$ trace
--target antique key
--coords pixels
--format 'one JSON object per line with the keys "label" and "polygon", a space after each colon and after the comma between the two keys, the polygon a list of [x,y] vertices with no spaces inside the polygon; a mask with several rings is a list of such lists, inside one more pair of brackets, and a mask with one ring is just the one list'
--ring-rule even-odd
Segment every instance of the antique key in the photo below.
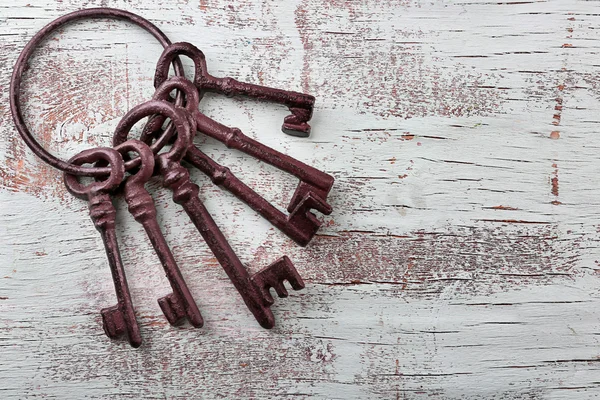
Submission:
{"label": "antique key", "polygon": [[[193,84],[183,77],[174,77],[160,85],[152,98],[159,100],[166,100],[173,89],[181,89],[186,95],[186,109],[194,118],[198,130],[225,143],[229,147],[239,149],[299,177],[301,181],[288,208],[291,215],[287,216],[242,182],[227,168],[220,165],[211,159],[193,144],[191,144],[184,159],[210,177],[215,184],[221,185],[267,219],[275,226],[299,244],[305,246],[313,237],[321,224],[310,210],[315,209],[325,214],[331,214],[331,207],[324,201],[333,183],[333,177],[255,141],[245,136],[237,128],[229,128],[200,113],[198,109],[199,95]],[[147,124],[142,135],[142,140],[149,141],[152,129],[158,131],[164,119],[158,118]],[[171,135],[173,127],[169,125],[163,135]]]}
{"label": "antique key", "polygon": [[282,281],[287,280],[296,291],[304,288],[304,283],[288,257],[284,256],[252,276],[248,272],[239,259],[199,198],[199,187],[190,181],[188,172],[180,163],[191,142],[192,127],[185,111],[165,101],[152,100],[132,109],[121,121],[116,130],[113,144],[117,145],[125,140],[132,126],[142,118],[154,114],[160,114],[170,118],[176,129],[177,136],[170,151],[161,153],[156,158],[158,170],[163,179],[163,186],[172,190],[174,201],[182,206],[223,268],[249,308],[261,326],[271,329],[274,325],[274,316],[269,307],[273,304],[273,299],[269,292],[269,288],[273,287],[281,298],[288,295]]}
{"label": "antique key", "polygon": [[134,347],[139,347],[142,342],[139,327],[137,323],[121,257],[119,252],[115,229],[116,210],[112,203],[110,193],[118,188],[123,179],[125,173],[123,160],[120,154],[112,148],[96,148],[81,152],[68,161],[76,165],[91,164],[101,161],[108,163],[111,169],[110,176],[103,181],[97,181],[85,186],[79,183],[76,176],[65,173],[64,177],[65,185],[70,193],[89,202],[90,215],[96,228],[100,232],[105,248],[114,283],[117,299],[117,305],[101,310],[105,333],[112,339],[117,339],[126,333],[129,343]]}
{"label": "antique key", "polygon": [[283,132],[295,136],[306,137],[310,136],[310,127],[308,123],[312,116],[315,98],[310,95],[242,82],[229,77],[221,78],[214,77],[208,73],[204,54],[195,46],[187,42],[173,43],[165,48],[160,58],[156,68],[154,84],[156,88],[168,79],[169,68],[178,55],[185,55],[191,58],[195,65],[195,72],[194,83],[202,96],[205,91],[218,92],[228,96],[241,95],[286,105],[292,114],[285,117],[282,127]]}
{"label": "antique key", "polygon": [[318,198],[308,194],[290,215],[286,215],[236,177],[229,169],[217,163],[192,144],[184,159],[211,178],[212,182],[224,188],[248,205],[301,246],[306,246],[315,234],[321,224],[310,209],[330,210],[329,206]]}
{"label": "antique key", "polygon": [[114,149],[123,154],[134,152],[138,154],[142,164],[136,173],[128,177],[124,185],[124,195],[130,212],[136,221],[142,224],[162,264],[173,291],[172,293],[159,299],[158,302],[165,316],[171,325],[176,325],[186,317],[194,327],[203,327],[203,318],[183,278],[170,249],[161,231],[156,218],[156,210],[153,199],[143,185],[152,177],[155,165],[153,153],[147,145],[135,139],[130,139]]}

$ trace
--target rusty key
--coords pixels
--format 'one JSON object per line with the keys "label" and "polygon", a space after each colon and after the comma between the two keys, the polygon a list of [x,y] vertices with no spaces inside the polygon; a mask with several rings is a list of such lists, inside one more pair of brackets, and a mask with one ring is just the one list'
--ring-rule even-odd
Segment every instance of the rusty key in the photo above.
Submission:
{"label": "rusty key", "polygon": [[220,165],[192,144],[184,159],[212,179],[212,182],[224,188],[244,202],[270,222],[274,226],[283,232],[301,246],[306,246],[316,233],[321,224],[314,214],[309,210],[313,209],[330,210],[329,206],[317,197],[309,193],[306,196],[290,215],[286,215],[245,184],[232,173],[229,168]]}
{"label": "rusty key", "polygon": [[195,72],[194,83],[202,96],[205,91],[218,92],[228,96],[241,95],[256,98],[260,100],[274,102],[286,105],[292,113],[285,118],[282,127],[283,132],[294,136],[305,137],[310,136],[310,127],[308,123],[312,116],[315,98],[311,95],[247,83],[238,81],[231,77],[219,78],[210,75],[207,70],[205,57],[201,50],[186,41],[172,44],[165,48],[157,64],[154,83],[156,88],[168,79],[169,67],[178,55],[185,55],[191,58],[195,65]]}
{"label": "rusty key", "polygon": [[124,163],[120,154],[112,148],[96,148],[81,152],[69,161],[77,165],[92,164],[101,161],[108,163],[111,169],[111,174],[106,180],[93,182],[87,186],[82,185],[74,175],[64,174],[65,185],[70,193],[77,197],[88,201],[91,218],[96,228],[102,236],[114,283],[117,299],[117,305],[101,310],[104,330],[108,337],[116,340],[125,334],[132,347],[139,347],[142,342],[140,331],[137,323],[121,257],[119,252],[115,229],[116,211],[112,203],[110,193],[118,188],[124,177]]}
{"label": "rusty key", "polygon": [[[200,97],[206,91],[215,91],[227,94],[243,94],[265,100],[286,104],[293,113],[287,117],[283,127],[284,132],[297,136],[308,137],[311,130],[307,122],[312,116],[314,97],[309,95],[239,82],[232,78],[217,78],[210,75],[207,70],[205,57],[201,50],[189,43],[181,42],[172,44],[165,48],[157,64],[155,75],[155,88],[167,80],[170,66],[173,60],[180,55],[186,55],[194,62],[195,70],[194,83],[198,90]],[[224,143],[227,147],[240,150],[260,160],[270,164],[299,178],[301,182],[298,186],[287,209],[291,213],[298,209],[297,213],[303,214],[304,210],[309,208],[307,203],[326,204],[327,196],[334,182],[334,178],[327,174],[266,146],[244,135],[239,129],[227,127],[198,112],[195,116],[199,131]],[[328,206],[322,209],[314,208],[327,215],[331,212]],[[317,201],[306,197],[310,194],[312,198],[319,197]],[[155,127],[163,122],[155,121]]]}
{"label": "rusty key", "polygon": [[[216,163],[193,144],[188,148],[185,160],[210,177],[215,184],[222,186],[263,216],[275,226],[299,244],[305,246],[313,237],[321,224],[310,210],[314,209],[326,214],[331,214],[331,206],[324,201],[333,183],[333,177],[247,137],[236,128],[229,128],[209,118],[198,111],[199,95],[192,82],[182,77],[174,77],[160,85],[152,98],[159,100],[167,100],[172,89],[178,89],[185,93],[186,109],[196,122],[198,130],[225,143],[229,147],[236,148],[293,174],[301,179],[288,209],[291,215],[287,216],[242,182],[227,168]],[[142,137],[145,142],[150,139],[152,129],[158,132],[163,120],[159,118],[146,125]],[[171,135],[173,127],[169,125],[163,135]]]}
{"label": "rusty key", "polygon": [[[217,163],[192,144],[187,150],[186,160],[208,176],[216,184],[222,186],[243,201],[269,221],[276,227],[298,243],[303,246],[307,245],[321,225],[310,209],[317,209],[326,213],[331,213],[330,206],[311,192],[304,193],[305,198],[300,201],[288,216],[280,211],[257,193],[242,182],[227,168]],[[167,100],[170,92],[175,89],[181,90],[185,95],[186,102],[185,107],[190,115],[195,116],[198,112],[199,94],[192,82],[183,77],[173,77],[162,84],[152,97],[156,100]],[[155,122],[146,125],[142,137],[146,141],[151,138],[151,129],[158,129]],[[172,135],[173,127],[171,123],[162,135]]]}
{"label": "rusty key", "polygon": [[153,176],[155,163],[152,151],[146,144],[134,139],[130,139],[114,149],[123,154],[130,152],[137,153],[141,160],[141,166],[135,174],[128,177],[124,185],[124,195],[130,212],[136,221],[142,224],[160,260],[173,291],[172,293],[159,299],[158,302],[165,316],[171,325],[175,325],[187,318],[194,327],[203,327],[203,318],[183,278],[172,253],[163,235],[156,218],[156,210],[153,199],[143,185]]}
{"label": "rusty key", "polygon": [[177,136],[170,151],[161,153],[156,158],[158,170],[163,178],[163,185],[173,191],[173,200],[182,206],[240,294],[249,309],[263,328],[272,328],[274,324],[274,316],[269,307],[274,303],[269,291],[272,286],[280,297],[286,297],[287,293],[282,281],[287,280],[296,291],[304,288],[304,283],[288,257],[284,256],[254,275],[250,275],[237,256],[199,198],[199,187],[190,181],[188,172],[180,163],[191,142],[192,127],[185,111],[165,101],[152,100],[132,109],[122,120],[117,129],[113,142],[116,146],[125,140],[132,126],[142,118],[155,114],[161,114],[171,119],[176,128]]}

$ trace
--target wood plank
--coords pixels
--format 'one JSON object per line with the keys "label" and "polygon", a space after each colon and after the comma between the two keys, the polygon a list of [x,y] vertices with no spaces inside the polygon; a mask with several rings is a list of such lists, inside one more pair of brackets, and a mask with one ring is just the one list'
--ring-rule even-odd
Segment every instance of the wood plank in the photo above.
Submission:
{"label": "wood plank", "polygon": [[[0,382],[0,398],[306,398],[591,399],[600,396],[600,297],[597,163],[600,86],[597,75],[600,4],[573,0],[511,2],[392,0],[332,1],[177,1],[16,1],[0,5],[0,86]],[[201,111],[277,149],[336,176],[330,199],[334,209],[310,246],[301,249],[239,201],[213,185],[197,171],[191,172],[209,209],[244,262],[254,271],[287,253],[307,282],[307,289],[275,302],[276,328],[267,332],[259,327],[188,219],[156,179],[150,183],[164,231],[207,323],[203,329],[169,327],[155,300],[167,293],[167,283],[143,231],[119,201],[119,238],[145,343],[140,350],[107,339],[102,331],[99,310],[115,300],[101,241],[87,215],[87,206],[64,191],[61,174],[36,159],[14,131],[8,103],[8,78],[20,50],[44,24],[69,11],[94,5],[129,9],[153,21],[175,41],[190,41],[204,51],[212,74],[313,94],[317,99],[310,139],[294,138],[280,133],[285,107],[208,95],[201,104]],[[115,126],[126,110],[152,96],[152,73],[161,48],[149,35],[123,22],[84,21],[60,30],[35,53],[24,83],[25,116],[38,138],[55,153],[66,158],[85,148],[109,144]],[[291,197],[296,180],[208,139],[196,138],[201,148],[283,209]]]}

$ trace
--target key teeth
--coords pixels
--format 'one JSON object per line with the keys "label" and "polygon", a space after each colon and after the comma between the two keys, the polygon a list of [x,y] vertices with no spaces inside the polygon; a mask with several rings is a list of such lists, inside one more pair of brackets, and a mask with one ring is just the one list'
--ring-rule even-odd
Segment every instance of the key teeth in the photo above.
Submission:
{"label": "key teeth", "polygon": [[288,224],[296,228],[299,233],[292,238],[299,244],[304,247],[311,241],[321,225],[321,223],[312,212],[305,209],[298,208],[288,216]]}
{"label": "key teeth", "polygon": [[258,286],[266,302],[269,306],[273,304],[274,300],[268,288],[274,288],[280,298],[288,297],[288,292],[283,283],[286,279],[294,290],[300,290],[305,287],[304,282],[291,261],[286,255],[282,257],[252,276],[251,280]]}
{"label": "key teeth", "polygon": [[166,318],[171,325],[176,325],[180,323],[182,319],[186,316],[185,310],[181,306],[177,298],[174,293],[172,293],[159,299],[158,298],[158,303],[162,310]]}
{"label": "key teeth", "polygon": [[288,297],[289,294],[284,285],[283,282],[277,282],[277,283],[273,285],[273,287],[280,298],[283,298]]}
{"label": "key teeth", "polygon": [[285,122],[282,126],[282,132],[288,135],[298,137],[306,138],[310,136],[311,126],[307,123],[293,124]]}
{"label": "key teeth", "polygon": [[136,326],[129,330],[125,321],[125,318],[118,304],[114,306],[102,309],[101,312],[105,334],[111,339],[115,340],[120,338],[125,335],[127,335],[127,339],[132,347],[136,348],[141,347],[142,341]]}
{"label": "key teeth", "polygon": [[332,208],[326,201],[327,196],[333,184],[333,179],[330,186],[326,190],[320,189],[302,181],[300,183],[297,187],[287,208],[288,212],[292,212],[305,201],[308,194],[312,199],[312,203],[311,207],[320,212],[326,215],[331,214]]}
{"label": "key teeth", "polygon": [[311,104],[310,108],[304,108],[290,107],[291,114],[284,118],[284,122],[282,126],[282,131],[287,134],[292,136],[303,137],[310,137],[311,126],[307,123],[312,116],[313,109]]}
{"label": "key teeth", "polygon": [[292,212],[288,215],[288,224],[289,224],[295,227],[299,234],[294,238],[299,245],[306,246],[314,236],[321,225],[315,214],[310,211],[312,209],[323,211],[331,211],[331,207],[320,198],[311,193],[307,193]]}
{"label": "key teeth", "polygon": [[101,312],[104,330],[107,336],[112,339],[117,339],[121,337],[126,331],[126,326],[125,322],[124,317],[118,305],[102,309]]}

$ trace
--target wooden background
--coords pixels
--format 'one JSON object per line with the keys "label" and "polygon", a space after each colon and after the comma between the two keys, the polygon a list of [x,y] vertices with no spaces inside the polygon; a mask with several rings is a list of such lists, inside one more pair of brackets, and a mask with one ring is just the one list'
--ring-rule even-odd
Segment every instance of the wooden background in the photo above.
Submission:
{"label": "wooden background", "polygon": [[[54,1],[3,0],[0,8],[0,399],[43,398],[187,399],[191,398],[470,399],[590,399],[600,397],[600,154],[600,3],[587,1],[335,0]],[[111,342],[102,331],[99,310],[116,301],[102,243],[87,214],[87,204],[66,194],[59,173],[36,159],[14,130],[8,103],[9,78],[18,53],[42,26],[68,11],[104,5],[136,12],[158,25],[173,41],[190,41],[206,53],[209,70],[215,75],[310,93],[317,97],[310,139],[294,138],[280,132],[285,107],[208,95],[200,106],[203,112],[336,177],[330,200],[334,210],[309,246],[301,249],[238,200],[212,184],[196,170],[192,174],[210,211],[246,265],[253,271],[288,253],[307,283],[307,288],[275,303],[276,329],[261,330],[181,209],[155,180],[151,184],[163,229],[206,320],[205,328],[170,327],[155,301],[170,290],[144,232],[118,200],[121,248],[144,341],[140,350],[131,349],[126,342]],[[27,123],[52,152],[66,158],[87,147],[110,144],[114,127],[127,110],[151,97],[153,69],[162,48],[148,34],[127,23],[102,20],[76,23],[56,32],[34,55],[23,88]],[[290,200],[296,180],[210,140],[196,139],[204,150],[282,208]]]}

